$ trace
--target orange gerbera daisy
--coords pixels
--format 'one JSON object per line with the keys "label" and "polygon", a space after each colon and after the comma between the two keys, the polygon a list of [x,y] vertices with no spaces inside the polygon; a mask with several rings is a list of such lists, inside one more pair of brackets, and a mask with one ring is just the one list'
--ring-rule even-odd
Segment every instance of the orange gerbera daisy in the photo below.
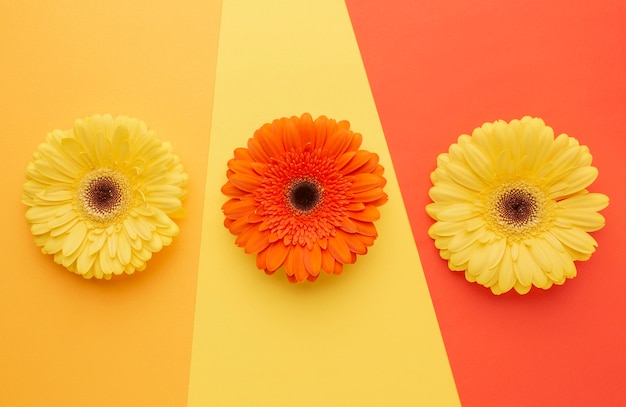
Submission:
{"label": "orange gerbera daisy", "polygon": [[321,269],[328,274],[341,274],[344,264],[354,264],[357,254],[365,254],[378,235],[373,223],[380,217],[377,207],[387,202],[387,196],[383,189],[386,183],[377,154],[359,149],[363,136],[351,131],[349,121],[337,121],[321,116],[314,120],[306,113],[299,117],[282,118],[261,126],[248,141],[248,148],[238,148],[229,162],[227,174],[229,180],[222,188],[222,192],[230,198],[222,207],[226,218],[224,224],[237,237],[236,244],[244,248],[246,253],[257,255],[256,266],[271,275],[283,265],[289,282],[316,281]]}

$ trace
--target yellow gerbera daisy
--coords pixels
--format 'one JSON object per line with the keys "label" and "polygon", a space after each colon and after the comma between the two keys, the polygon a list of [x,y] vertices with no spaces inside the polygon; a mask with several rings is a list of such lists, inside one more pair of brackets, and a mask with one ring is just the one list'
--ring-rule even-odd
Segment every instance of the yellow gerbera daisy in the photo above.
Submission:
{"label": "yellow gerbera daisy", "polygon": [[183,216],[182,200],[186,193],[183,188],[188,178],[170,144],[158,140],[153,130],[148,130],[143,121],[123,116],[95,115],[75,122],[73,129],[52,131],[34,154],[27,168],[22,200],[28,207],[26,214],[36,244],[41,247],[43,253],[54,255],[55,262],[86,278],[110,279],[113,274],[131,274],[136,270],[143,270],[153,253],[170,244],[180,230],[171,217]]}
{"label": "yellow gerbera daisy", "polygon": [[592,157],[587,147],[579,145],[577,140],[564,134],[554,137],[553,130],[538,118],[525,117],[508,123],[500,120],[475,129],[472,136],[462,134],[448,152],[439,155],[436,169],[431,175],[433,186],[428,193],[433,201],[426,209],[429,215],[437,221],[429,228],[429,233],[452,271],[465,271],[466,280],[488,286],[495,295],[514,289],[524,295],[533,286],[547,289],[577,275],[574,260],[588,260],[598,243],[587,233],[604,227],[604,217],[597,212],[608,205],[608,197],[599,193],[589,193],[586,189],[596,178],[599,172],[591,165]]}

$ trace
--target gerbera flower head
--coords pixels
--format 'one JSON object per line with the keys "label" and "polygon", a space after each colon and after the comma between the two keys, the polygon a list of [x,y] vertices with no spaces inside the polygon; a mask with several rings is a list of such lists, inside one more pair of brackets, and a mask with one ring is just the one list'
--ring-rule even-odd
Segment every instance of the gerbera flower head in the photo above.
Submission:
{"label": "gerbera flower head", "polygon": [[27,206],[26,219],[30,223],[35,242],[45,254],[53,254],[55,262],[86,278],[110,279],[113,275],[143,270],[154,252],[171,243],[180,230],[172,219],[183,215],[182,200],[186,193],[183,187],[188,179],[177,156],[173,154],[171,145],[157,139],[154,131],[148,130],[145,123],[137,119],[122,116],[116,117],[96,115],[75,122],[73,129],[52,131],[35,152],[27,168],[22,200]]}
{"label": "gerbera flower head", "polygon": [[448,152],[439,155],[436,169],[431,175],[433,186],[428,193],[434,202],[427,206],[427,212],[436,222],[429,228],[429,234],[452,271],[465,271],[466,280],[488,286],[495,295],[514,289],[524,295],[534,286],[547,289],[577,275],[574,261],[589,259],[598,244],[588,233],[604,227],[604,217],[597,212],[608,205],[608,197],[602,194],[588,192],[586,188],[597,178],[598,170],[591,165],[592,157],[587,147],[579,145],[577,140],[565,134],[554,137],[553,130],[538,118],[525,117],[508,123],[500,120],[475,129],[472,136],[462,134]]}
{"label": "gerbera flower head", "polygon": [[361,149],[362,135],[351,131],[349,121],[337,121],[321,116],[314,120],[309,113],[298,117],[282,118],[261,126],[248,141],[247,147],[234,150],[234,158],[228,162],[227,181],[221,190],[229,199],[222,207],[225,217],[225,226],[236,236],[236,244],[250,254],[255,254],[257,267],[270,275],[283,266],[289,282],[316,281],[321,271],[330,274],[341,274],[344,265],[355,263],[357,254],[366,254],[378,234],[373,222],[380,217],[377,207],[388,201],[383,188],[386,183],[378,155]]}

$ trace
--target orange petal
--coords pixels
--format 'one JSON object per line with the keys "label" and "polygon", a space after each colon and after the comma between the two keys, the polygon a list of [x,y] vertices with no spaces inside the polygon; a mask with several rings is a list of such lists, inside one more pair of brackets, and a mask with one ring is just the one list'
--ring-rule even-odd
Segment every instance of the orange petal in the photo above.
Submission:
{"label": "orange petal", "polygon": [[[290,254],[293,249],[292,247],[288,247],[289,250],[283,264],[286,274],[289,279],[290,282],[296,282],[295,277],[295,272],[293,263],[294,261],[294,257]],[[294,281],[292,281],[290,277],[293,277]]]}
{"label": "orange petal", "polygon": [[381,206],[387,202],[388,201],[388,197],[385,193],[384,195],[379,198],[379,199],[372,201],[369,202],[370,205],[377,206],[375,207]]}
{"label": "orange petal", "polygon": [[307,249],[302,246],[296,245],[291,251],[290,255],[294,257],[293,264],[296,278],[299,283],[306,280],[309,274],[306,268],[305,263],[305,258],[307,253]]}
{"label": "orange petal", "polygon": [[241,232],[237,237],[235,241],[236,244],[241,247],[245,247],[248,241],[252,235],[258,231],[258,230],[254,225],[250,225]]}
{"label": "orange petal", "polygon": [[298,150],[296,149],[304,148],[308,140],[306,139],[305,134],[300,132],[297,125],[299,120],[297,117],[293,117],[283,123],[282,124],[284,150],[288,151],[292,149]]}
{"label": "orange petal", "polygon": [[246,220],[249,223],[262,223],[265,218],[265,217],[259,214],[256,211],[247,215]]}
{"label": "orange petal", "polygon": [[317,244],[322,248],[320,249],[327,249],[328,238],[321,238],[317,240]]}
{"label": "orange petal", "polygon": [[371,173],[382,176],[383,174],[383,167],[379,165],[379,156],[375,153],[371,153],[369,159],[359,170],[360,172],[367,173]]}
{"label": "orange petal", "polygon": [[320,116],[315,119],[314,123],[315,132],[315,136],[313,142],[313,149],[323,149],[326,143],[327,134],[329,133],[329,125],[328,127],[329,119],[325,116]]}
{"label": "orange petal", "polygon": [[348,217],[343,217],[341,221],[341,225],[340,226],[341,230],[343,230],[349,233],[356,233],[358,230],[356,226]]}
{"label": "orange petal", "polygon": [[284,264],[285,269],[288,277],[291,276],[298,282],[306,280],[308,274],[304,265],[304,257],[303,250],[305,250],[302,246],[296,245],[291,248]]}
{"label": "orange petal", "polygon": [[258,269],[263,270],[267,272],[268,267],[267,264],[267,256],[269,249],[269,248],[266,249],[258,253],[256,259],[256,265]]}
{"label": "orange petal", "polygon": [[382,177],[374,174],[368,173],[360,173],[355,175],[352,184],[350,191],[355,194],[358,193],[368,191],[379,187],[382,182]]}
{"label": "orange petal", "polygon": [[350,263],[351,256],[350,251],[348,246],[344,240],[339,233],[333,237],[329,238],[328,245],[328,249],[335,259],[343,264]]}
{"label": "orange petal", "polygon": [[347,146],[350,142],[349,137],[350,136],[349,132],[340,130],[338,131],[334,131],[326,140],[326,144],[324,148],[330,153],[334,155],[339,155],[343,154]]}
{"label": "orange petal", "polygon": [[255,192],[261,185],[261,181],[259,177],[251,175],[243,174],[233,174],[229,176],[229,180],[237,187],[242,190],[249,192]]}
{"label": "orange petal", "polygon": [[259,142],[256,138],[252,138],[248,140],[248,149],[252,159],[259,162],[268,163],[270,162],[270,158],[267,152],[263,148]]}
{"label": "orange petal", "polygon": [[258,228],[256,232],[252,234],[246,243],[245,248],[245,252],[248,254],[254,254],[258,253],[264,249],[269,245],[269,239],[270,231],[258,231]]}
{"label": "orange petal", "polygon": [[236,173],[243,173],[251,175],[254,175],[254,171],[251,166],[251,162],[249,161],[240,160],[234,159],[232,159],[228,161],[227,165],[229,169]]}
{"label": "orange petal", "polygon": [[[349,174],[358,169],[368,162],[370,159],[372,154],[368,151],[364,150],[358,150],[355,154],[352,160],[348,162],[344,168],[339,168],[343,174]],[[371,172],[369,171],[363,171],[366,172]]]}
{"label": "orange petal", "polygon": [[282,244],[282,242],[278,242],[270,245],[267,250],[266,268],[271,271],[275,271],[282,266],[290,250],[290,248]]}
{"label": "orange petal", "polygon": [[242,148],[236,148],[234,151],[234,157],[239,160],[252,161],[254,161],[253,160],[248,149]]}
{"label": "orange petal", "polygon": [[[362,135],[359,133],[352,133],[352,137],[350,139],[350,143],[347,147],[346,149],[349,150],[358,150],[362,143]],[[348,127],[349,129],[349,124],[350,123],[346,122]]]}
{"label": "orange petal", "polygon": [[358,234],[359,235],[354,235],[366,246],[372,246],[376,238],[376,236],[369,236]]}
{"label": "orange petal", "polygon": [[352,202],[347,206],[346,210],[355,212],[356,211],[360,211],[364,209],[365,209],[365,204],[361,202]]}
{"label": "orange petal", "polygon": [[343,269],[343,264],[336,262],[334,266],[333,274],[337,275],[342,273]]}
{"label": "orange petal", "polygon": [[237,220],[229,219],[225,219],[224,224],[229,230],[232,234],[238,235],[244,231],[248,226],[249,224],[247,223],[245,218],[235,219]]}
{"label": "orange petal", "polygon": [[[344,168],[346,164],[348,164],[353,159],[357,152],[355,151],[348,151],[336,159],[335,164],[336,167],[338,171]],[[342,171],[343,174],[347,174],[350,172],[346,171]]]}
{"label": "orange petal", "polygon": [[[384,167],[380,165],[377,165],[374,170],[370,171],[368,172],[370,172],[377,175],[383,176],[384,172]],[[385,180],[385,186],[386,184],[386,178]]]}
{"label": "orange petal", "polygon": [[251,167],[257,174],[262,175],[264,174],[267,168],[267,164],[262,163],[258,162],[251,162]]}
{"label": "orange petal", "polygon": [[374,188],[369,190],[353,194],[353,201],[370,202],[375,201],[382,198],[386,196],[382,188],[378,187],[379,188]]}
{"label": "orange petal", "polygon": [[262,127],[259,131],[255,132],[255,137],[256,139],[267,154],[270,160],[273,159],[278,159],[282,157],[285,153],[285,149],[283,146],[283,142],[281,137],[277,137],[277,135],[271,128],[267,127]]}
{"label": "orange petal", "polygon": [[297,122],[298,130],[301,135],[303,144],[313,143],[317,137],[314,124],[312,117],[309,113],[305,113],[301,115],[299,122]]}
{"label": "orange petal", "polygon": [[359,211],[352,212],[348,212],[348,216],[353,219],[365,222],[372,222],[377,220],[380,218],[380,214],[377,208],[371,205],[367,205],[363,210]]}
{"label": "orange petal", "polygon": [[251,213],[256,209],[256,203],[254,199],[245,199],[241,200],[237,199],[232,199],[225,203],[222,207],[225,217],[232,219],[236,219],[247,216]]}
{"label": "orange petal", "polygon": [[307,279],[309,282],[313,282],[316,281],[319,275],[309,275],[307,278]]}
{"label": "orange petal", "polygon": [[322,253],[318,244],[314,244],[311,250],[307,251],[307,255],[305,257],[305,266],[309,274],[316,276],[319,274],[322,263]]}
{"label": "orange petal", "polygon": [[369,222],[364,222],[356,220],[353,219],[353,222],[357,228],[358,232],[359,233],[366,236],[372,236],[376,237],[377,236],[377,232],[375,227],[373,223]]}
{"label": "orange petal", "polygon": [[[367,252],[367,248],[365,244],[358,238],[358,235],[349,235],[341,231],[336,232],[342,235],[342,238],[346,243],[349,249],[353,253],[360,254],[364,254]],[[350,262],[353,263],[354,261]]]}
{"label": "orange petal", "polygon": [[335,260],[331,253],[327,250],[323,250],[322,253],[322,270],[328,274],[330,274],[334,271],[336,261]]}

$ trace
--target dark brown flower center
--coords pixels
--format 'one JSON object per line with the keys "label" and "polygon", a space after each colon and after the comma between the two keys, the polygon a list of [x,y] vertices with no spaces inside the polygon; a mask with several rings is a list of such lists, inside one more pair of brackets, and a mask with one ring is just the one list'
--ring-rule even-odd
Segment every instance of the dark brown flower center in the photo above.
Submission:
{"label": "dark brown flower center", "polygon": [[296,179],[289,184],[286,189],[286,194],[287,204],[296,215],[305,215],[314,211],[320,203],[323,197],[323,188],[315,179]]}
{"label": "dark brown flower center", "polygon": [[85,191],[86,204],[93,210],[100,213],[111,212],[121,203],[122,197],[120,191],[120,186],[110,177],[105,176],[92,180]]}
{"label": "dark brown flower center", "polygon": [[499,184],[485,195],[485,218],[487,228],[511,242],[521,242],[527,239],[540,234],[552,225],[554,217],[554,204],[548,197],[547,193],[535,185],[525,180],[517,180]]}
{"label": "dark brown flower center", "polygon": [[84,175],[78,186],[77,203],[81,212],[86,218],[95,223],[104,225],[114,223],[126,215],[130,205],[132,193],[130,185],[127,178],[121,172],[104,167],[92,171]]}
{"label": "dark brown flower center", "polygon": [[536,220],[536,217],[539,211],[539,206],[534,196],[529,192],[525,190],[516,188],[512,188],[500,195],[495,205],[495,207],[501,220],[510,226],[517,227],[522,227]]}

